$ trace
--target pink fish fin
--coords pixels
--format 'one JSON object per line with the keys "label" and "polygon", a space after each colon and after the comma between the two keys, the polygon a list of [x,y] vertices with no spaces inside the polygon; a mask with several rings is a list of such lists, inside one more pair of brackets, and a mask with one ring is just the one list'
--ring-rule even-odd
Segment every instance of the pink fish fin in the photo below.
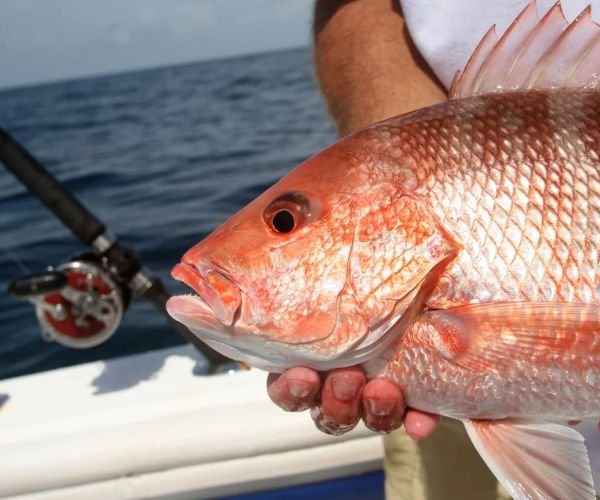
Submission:
{"label": "pink fish fin", "polygon": [[588,6],[562,33],[543,56],[524,86],[531,89],[550,88],[590,88],[596,85],[600,68],[600,60],[598,56],[600,48],[600,26],[591,19],[591,7]]}
{"label": "pink fish fin", "polygon": [[579,353],[582,359],[600,363],[600,306],[590,304],[548,302],[498,302],[464,305],[445,310],[430,310],[423,317],[434,326],[439,336],[432,341],[441,356],[455,364],[474,371],[482,370],[500,372],[513,366],[515,362],[526,360],[546,364],[548,359],[576,358]]}
{"label": "pink fish fin", "polygon": [[575,429],[559,424],[521,419],[507,419],[503,420],[472,420],[464,422],[465,428],[475,447],[498,480],[514,499],[550,499],[595,500],[595,493],[591,469],[587,451],[583,438]]}
{"label": "pink fish fin", "polygon": [[448,95],[450,99],[455,99],[462,98],[474,95],[473,89],[475,80],[479,71],[497,42],[497,37],[495,25],[488,30],[479,43],[477,47],[462,71],[457,71],[451,84]]}
{"label": "pink fish fin", "polygon": [[520,90],[540,90],[556,88],[595,88],[600,78],[600,26],[591,19],[591,8],[587,8],[570,24],[566,21],[559,1],[539,20],[535,0],[532,0],[513,22],[503,35],[496,41],[486,34],[463,71],[459,73],[453,82],[450,93],[451,99],[494,92],[502,92]]}
{"label": "pink fish fin", "polygon": [[512,67],[519,54],[539,22],[535,2],[531,1],[513,22],[497,42],[482,65],[475,79],[471,94],[479,94],[493,92],[500,89],[507,89],[506,81],[509,79]]}
{"label": "pink fish fin", "polygon": [[507,89],[520,89],[527,88],[526,83],[539,65],[541,60],[549,50],[558,40],[569,24],[565,17],[561,7],[560,2],[557,2],[547,13],[532,32],[514,61],[507,83]]}
{"label": "pink fish fin", "polygon": [[513,63],[516,55],[520,54],[520,49],[526,42],[539,21],[536,9],[535,0],[532,0],[523,10],[499,39],[494,26],[485,34],[463,70],[456,75],[450,89],[449,95],[450,99],[466,97],[499,90],[498,86],[506,76],[507,71]]}

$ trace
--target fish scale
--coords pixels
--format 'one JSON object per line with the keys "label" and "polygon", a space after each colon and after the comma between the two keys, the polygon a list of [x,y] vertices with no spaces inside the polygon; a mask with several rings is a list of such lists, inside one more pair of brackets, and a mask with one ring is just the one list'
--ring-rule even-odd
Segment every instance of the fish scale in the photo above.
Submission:
{"label": "fish scale", "polygon": [[[442,282],[429,301],[434,305],[490,300],[558,300],[598,302],[598,248],[600,244],[600,164],[595,153],[600,141],[598,134],[587,133],[584,141],[581,137],[581,124],[592,126],[600,120],[600,98],[598,93],[565,94],[557,93],[519,93],[470,98],[483,103],[476,107],[469,103],[456,102],[453,110],[439,109],[444,119],[434,119],[432,124],[446,131],[446,145],[461,141],[468,144],[462,123],[486,123],[482,132],[469,134],[482,147],[473,147],[481,153],[456,157],[452,147],[443,149],[432,133],[415,132],[418,138],[428,137],[431,143],[423,147],[420,139],[412,150],[412,157],[422,169],[419,173],[424,187],[418,191],[430,209],[463,247],[457,260],[451,264],[442,277]],[[535,132],[540,139],[521,149],[506,144],[512,131],[488,116],[501,116],[505,122],[508,118],[532,133],[530,122],[545,122]],[[490,150],[491,141],[501,144],[510,155],[504,163],[486,152]],[[569,130],[568,135],[552,148],[553,129]],[[429,127],[430,117],[409,127]],[[428,150],[436,150],[435,156],[422,154]],[[407,133],[399,136],[406,141]],[[553,123],[559,113],[561,119]],[[539,110],[532,116],[531,109]],[[454,119],[457,123],[444,123]]]}
{"label": "fish scale", "polygon": [[[392,132],[393,121],[386,125],[385,147],[394,147],[396,136],[413,147],[403,147],[405,154],[411,154],[419,168],[416,173],[422,187],[416,190],[417,195],[461,247],[455,259],[447,266],[427,303],[430,308],[445,308],[472,303],[507,301],[556,301],[598,304],[600,225],[600,166],[596,152],[600,146],[600,134],[587,131],[600,121],[600,94],[595,92],[570,93],[552,92],[521,93],[517,92],[468,99],[425,110],[422,117],[416,112],[407,126],[400,118],[397,133]],[[381,358],[367,364],[370,375],[388,377],[402,386],[409,405],[458,418],[496,418],[532,415],[555,418],[573,418],[596,415],[600,407],[600,367],[597,362],[600,349],[597,338],[581,331],[579,341],[590,355],[583,366],[572,361],[578,356],[568,354],[545,365],[546,352],[534,349],[524,358],[498,374],[497,367],[477,372],[458,366],[440,355],[433,339],[443,338],[444,332],[427,322],[425,313]],[[456,155],[454,144],[468,144],[474,153]],[[444,131],[442,144],[430,130],[434,126]],[[533,374],[530,364],[537,356],[542,363]],[[512,139],[518,130],[528,130],[515,143]],[[379,146],[373,154],[385,156],[385,148]],[[532,142],[527,134],[535,134],[538,140]],[[473,130],[473,124],[483,125],[482,130]],[[556,141],[556,130],[560,131],[560,140]],[[557,399],[556,392],[566,395]]]}

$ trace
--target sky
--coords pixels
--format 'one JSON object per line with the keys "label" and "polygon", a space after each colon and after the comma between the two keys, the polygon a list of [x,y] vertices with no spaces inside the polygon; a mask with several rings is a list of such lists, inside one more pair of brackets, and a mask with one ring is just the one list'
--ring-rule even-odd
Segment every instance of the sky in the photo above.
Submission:
{"label": "sky", "polygon": [[166,65],[261,52],[309,45],[312,0],[0,0],[0,88],[10,87]]}

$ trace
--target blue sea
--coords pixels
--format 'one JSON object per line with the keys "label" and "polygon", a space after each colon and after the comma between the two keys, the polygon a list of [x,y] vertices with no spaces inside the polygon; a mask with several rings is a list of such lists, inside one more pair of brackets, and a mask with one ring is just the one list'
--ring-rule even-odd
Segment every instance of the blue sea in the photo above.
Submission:
{"label": "blue sea", "polygon": [[[132,248],[139,254],[144,265],[163,280],[170,292],[183,291],[168,275],[183,252],[298,164],[334,140],[335,134],[327,116],[313,78],[309,49],[295,50],[184,65],[8,90],[0,92],[0,125],[24,145],[117,236],[121,244]],[[6,291],[10,281],[28,272],[35,273],[60,264],[86,248],[0,164],[0,378],[158,349],[182,343],[182,339],[167,327],[164,316],[140,299],[134,299],[117,333],[103,345],[87,350],[73,350],[42,340],[32,304],[12,298]]]}

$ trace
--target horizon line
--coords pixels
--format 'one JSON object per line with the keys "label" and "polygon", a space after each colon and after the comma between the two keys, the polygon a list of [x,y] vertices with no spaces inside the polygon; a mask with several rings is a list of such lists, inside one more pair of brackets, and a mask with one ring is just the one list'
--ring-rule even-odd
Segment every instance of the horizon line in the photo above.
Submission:
{"label": "horizon line", "polygon": [[25,82],[6,86],[0,85],[0,93],[22,90],[27,89],[88,80],[99,78],[117,76],[135,73],[140,73],[173,67],[180,67],[209,62],[222,61],[281,52],[310,48],[310,44],[304,45],[292,45],[288,47],[283,47],[256,52],[245,52],[201,59],[174,62],[172,63],[160,63],[156,65],[136,67],[102,73],[79,75],[63,78],[47,80]]}

